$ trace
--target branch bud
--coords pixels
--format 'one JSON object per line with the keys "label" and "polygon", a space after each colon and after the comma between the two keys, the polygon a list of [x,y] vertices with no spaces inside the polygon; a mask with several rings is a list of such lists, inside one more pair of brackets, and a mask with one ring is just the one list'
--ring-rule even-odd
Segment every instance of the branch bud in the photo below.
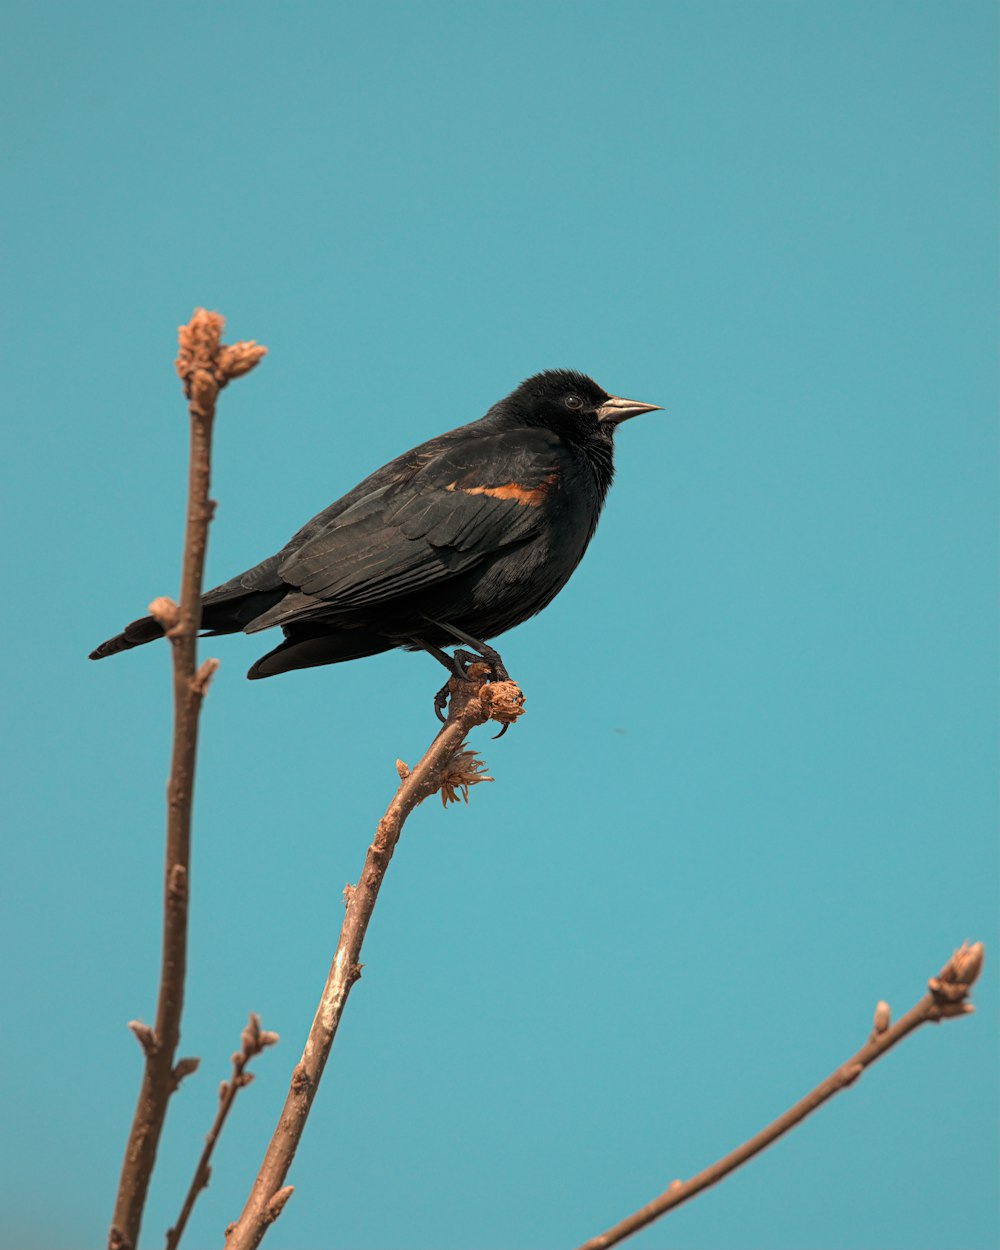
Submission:
{"label": "branch bud", "polygon": [[268,1203],[264,1215],[265,1223],[269,1225],[275,1221],[294,1192],[294,1186],[287,1186],[275,1193]]}
{"label": "branch bud", "polygon": [[164,630],[168,631],[176,626],[179,621],[179,607],[174,600],[166,596],[161,596],[154,599],[148,606],[148,612]]}
{"label": "branch bud", "polygon": [[233,345],[221,347],[218,357],[218,367],[226,382],[232,379],[243,375],[253,369],[267,353],[267,348],[259,345],[254,340],[249,341],[241,341]]}
{"label": "branch bud", "polygon": [[204,697],[213,676],[220,666],[220,661],[216,658],[207,658],[200,666],[192,682],[192,690],[197,696]]}
{"label": "branch bud", "polygon": [[147,1057],[151,1057],[158,1050],[158,1043],[153,1029],[139,1020],[128,1021],[128,1027],[137,1039]]}
{"label": "branch bud", "polygon": [[195,1072],[199,1068],[200,1060],[196,1057],[185,1057],[178,1060],[171,1073],[172,1088],[176,1090],[185,1077]]}

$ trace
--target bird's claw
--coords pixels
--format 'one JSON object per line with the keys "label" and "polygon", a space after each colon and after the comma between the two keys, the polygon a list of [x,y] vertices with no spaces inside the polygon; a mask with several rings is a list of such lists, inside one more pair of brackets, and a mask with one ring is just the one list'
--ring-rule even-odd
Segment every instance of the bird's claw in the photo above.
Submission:
{"label": "bird's claw", "polygon": [[489,665],[491,672],[490,680],[496,682],[503,682],[511,680],[509,674],[501,658],[497,652],[491,648],[484,648],[482,659]]}
{"label": "bird's claw", "polygon": [[[490,670],[489,681],[510,681],[509,674],[499,655],[494,649],[483,646],[481,654],[463,649],[457,649],[451,658],[451,667],[455,678],[459,680],[468,680],[470,667],[475,664],[486,664]],[[446,712],[451,693],[449,680],[434,696],[434,713],[442,724],[447,722]],[[498,739],[504,735],[509,727],[508,723],[503,725],[499,733],[493,736]]]}

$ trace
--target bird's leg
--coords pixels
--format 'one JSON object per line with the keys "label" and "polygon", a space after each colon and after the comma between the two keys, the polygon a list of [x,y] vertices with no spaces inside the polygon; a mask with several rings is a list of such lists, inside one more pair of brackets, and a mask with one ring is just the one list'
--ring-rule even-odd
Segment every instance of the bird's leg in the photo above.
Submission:
{"label": "bird's leg", "polygon": [[408,640],[416,647],[431,655],[454,675],[460,678],[465,676],[465,670],[457,660],[457,656],[453,657],[443,650],[417,637],[412,637]]}
{"label": "bird's leg", "polygon": [[[457,678],[465,679],[467,662],[480,657],[473,657],[467,652],[456,651],[455,655],[451,656],[443,650],[416,637],[411,637],[411,643],[435,658]],[[437,718],[443,723],[447,720],[445,713],[450,695],[449,681],[434,696],[434,708]]]}
{"label": "bird's leg", "polygon": [[[465,679],[470,665],[477,662],[485,662],[490,666],[492,681],[509,681],[509,675],[497,651],[455,627],[440,622],[429,621],[450,635],[476,649],[475,653],[457,648],[452,656],[440,648],[412,635],[409,641],[415,646],[431,655],[447,668],[460,680]],[[447,719],[445,713],[450,695],[450,683],[446,682],[434,697],[434,709],[437,717],[443,724]],[[509,727],[506,723],[495,737],[502,737]]]}
{"label": "bird's leg", "polygon": [[[478,654],[458,648],[450,659],[454,662],[450,665],[457,679],[463,680],[468,677],[468,668],[474,663],[482,663],[482,657]],[[434,705],[436,714],[443,724],[446,720],[445,711],[450,695],[450,680],[435,695]],[[449,658],[446,653],[441,652],[442,657]]]}
{"label": "bird's leg", "polygon": [[[491,670],[491,681],[510,681],[509,674],[498,652],[493,648],[452,625],[432,619],[431,623],[448,633],[457,640],[475,648],[478,654],[473,656],[462,650],[456,650],[455,658],[467,664],[480,658],[488,664]],[[494,735],[495,740],[501,738],[510,727],[508,723],[503,725],[498,734]]]}
{"label": "bird's leg", "polygon": [[[493,648],[468,634],[457,627],[444,622],[431,620],[431,623],[449,634],[458,641],[474,648],[480,657],[490,666],[492,681],[506,681],[510,680],[508,672],[498,652]],[[455,652],[464,658],[465,653]]]}
{"label": "bird's leg", "polygon": [[454,651],[453,656],[457,667],[462,677],[468,677],[468,671],[471,665],[475,663],[484,663],[484,658],[478,653],[459,648]]}
{"label": "bird's leg", "polygon": [[[509,680],[505,669],[496,652],[486,646],[487,655],[462,649],[456,649],[454,656],[456,663],[464,666],[463,675],[467,676],[468,668],[473,664],[485,661],[490,665],[493,675],[492,680]],[[498,733],[494,736],[495,740],[502,737],[510,727],[510,722],[504,724]],[[449,692],[448,684],[438,694],[439,699],[443,694],[446,700]],[[502,676],[497,676],[498,667]]]}

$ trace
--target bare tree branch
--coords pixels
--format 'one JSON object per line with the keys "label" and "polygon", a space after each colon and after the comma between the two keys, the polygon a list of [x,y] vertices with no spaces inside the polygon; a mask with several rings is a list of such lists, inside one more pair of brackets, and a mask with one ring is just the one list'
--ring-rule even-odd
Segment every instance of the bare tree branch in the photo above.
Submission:
{"label": "bare tree branch", "polygon": [[729,1154],[687,1181],[675,1180],[665,1192],[606,1232],[584,1243],[579,1250],[606,1250],[719,1181],[778,1139],[834,1095],[857,1080],[863,1071],[914,1030],[926,1023],[971,1013],[975,1008],[965,1000],[982,967],[984,952],[983,943],[965,944],[957,950],[939,974],[928,982],[928,994],[892,1026],[888,1005],[881,1001],[876,1008],[873,1031],[865,1045],[798,1103],[760,1132]]}
{"label": "bare tree branch", "polygon": [[423,758],[412,770],[397,762],[401,783],[378,827],[357,886],[348,885],[344,892],[346,912],[334,958],[300,1062],[295,1067],[282,1113],[241,1216],[226,1232],[226,1250],[248,1250],[259,1245],[268,1227],[277,1218],[294,1189],[283,1184],[293,1160],[351,989],[361,974],[360,953],[383,879],[409,813],[425,798],[440,790],[445,801],[467,795],[468,787],[489,779],[482,775],[482,765],[462,748],[470,729],[491,719],[507,725],[522,713],[523,697],[514,682],[483,684],[486,667],[473,664],[466,680],[452,679],[449,716]]}
{"label": "bare tree branch", "polygon": [[219,1091],[219,1105],[215,1119],[208,1134],[191,1183],[177,1221],[166,1236],[166,1250],[176,1250],[179,1244],[199,1193],[208,1186],[211,1173],[210,1160],[222,1129],[239,1090],[252,1082],[254,1075],[246,1071],[250,1059],[278,1041],[279,1034],[261,1029],[259,1017],[251,1011],[248,1024],[241,1034],[241,1049],[231,1055],[232,1073],[230,1079],[221,1083]]}
{"label": "bare tree branch", "polygon": [[209,661],[197,671],[197,635],[201,618],[201,592],[208,528],[215,505],[210,499],[211,439],[217,394],[231,379],[253,368],[267,350],[253,343],[221,344],[223,317],[198,309],[188,325],[180,328],[177,366],[189,403],[191,443],[186,524],[179,606],[167,598],[156,599],[149,610],[164,627],[173,651],[174,728],[171,768],[168,786],[163,938],[160,987],[154,1028],[135,1022],[130,1025],[145,1051],[145,1069],[123,1163],[109,1238],[109,1250],[135,1250],[146,1197],[170,1095],[198,1062],[190,1058],[174,1063],[180,1032],[186,962],[191,820],[199,712],[216,661]]}

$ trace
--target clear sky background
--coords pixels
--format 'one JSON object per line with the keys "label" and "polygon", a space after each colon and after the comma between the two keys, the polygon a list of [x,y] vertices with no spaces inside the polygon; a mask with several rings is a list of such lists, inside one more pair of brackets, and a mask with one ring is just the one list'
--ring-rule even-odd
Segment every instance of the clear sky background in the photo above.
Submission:
{"label": "clear sky background", "polygon": [[[168,649],[159,645],[93,666],[86,652],[177,584],[187,446],[186,412],[172,366],[176,326],[204,304],[271,350],[261,369],[222,397],[208,579],[214,584],[276,550],[301,523],[395,453],[481,413],[528,374],[551,365],[583,368],[609,389],[665,407],[621,430],[616,484],[587,560],[551,609],[503,639],[504,659],[527,693],[528,716],[499,743],[478,734],[496,784],[477,788],[467,809],[427,802],[408,824],[369,934],[364,964],[292,1177],[297,1193],[266,1241],[271,1250],[543,1250],[574,1245],[744,1140],[845,1059],[867,1036],[878,998],[902,1013],[963,938],[996,938],[996,12],[990,2],[327,3],[8,4],[0,60],[4,113],[3,319],[6,788],[2,920],[3,1250],[80,1250],[103,1243],[141,1068],[127,1020],[153,1017],[158,962],[164,786],[170,729]],[[213,640],[222,664],[205,709],[196,816],[190,982],[181,1051],[203,1061],[173,1103],[143,1233],[152,1248],[173,1220],[249,1008],[282,1035],[237,1105],[186,1244],[216,1247],[241,1205],[298,1058],[342,919],[341,899],[396,783],[394,760],[415,761],[435,729],[430,700],[442,673],[428,657],[399,654],[248,684],[242,674],[271,638]],[[994,941],[973,1018],[922,1031],[782,1144],[634,1241],[637,1250],[974,1250],[996,1246],[997,952]]]}

